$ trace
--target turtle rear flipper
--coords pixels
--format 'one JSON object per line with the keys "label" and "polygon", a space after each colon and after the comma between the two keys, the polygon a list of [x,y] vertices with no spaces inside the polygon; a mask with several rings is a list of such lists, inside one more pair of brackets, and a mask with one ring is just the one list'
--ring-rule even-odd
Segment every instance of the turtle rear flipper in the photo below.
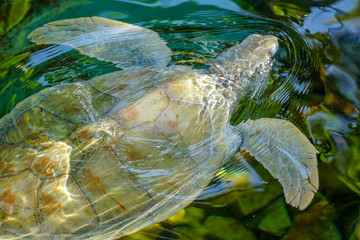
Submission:
{"label": "turtle rear flipper", "polygon": [[295,207],[299,207],[300,211],[304,209],[310,204],[319,185],[318,178],[317,162],[316,155],[317,151],[315,148],[299,129],[298,129],[290,122],[278,119],[263,118],[254,121],[249,120],[244,123],[240,123],[237,128],[241,133],[244,138],[243,148],[256,158],[271,174],[275,178],[279,180],[284,190],[286,202]]}
{"label": "turtle rear flipper", "polygon": [[46,24],[42,27],[38,28],[29,34],[28,38],[37,44],[53,44],[66,45],[78,50],[81,53],[98,59],[117,64],[118,67],[125,69],[135,67],[145,67],[149,66],[156,67],[165,67],[170,60],[171,51],[157,33],[151,30],[122,22],[98,17],[84,17],[86,18],[67,19],[53,22]]}

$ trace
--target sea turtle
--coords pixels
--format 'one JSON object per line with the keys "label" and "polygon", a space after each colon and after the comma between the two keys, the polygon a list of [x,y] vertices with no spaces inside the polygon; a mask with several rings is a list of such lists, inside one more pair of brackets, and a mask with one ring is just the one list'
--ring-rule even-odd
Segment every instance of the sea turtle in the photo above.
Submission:
{"label": "sea turtle", "polygon": [[308,206],[318,188],[318,178],[316,150],[307,138],[292,124],[284,120],[266,118],[246,121],[232,127],[229,121],[231,113],[242,98],[264,88],[278,45],[277,38],[270,35],[250,35],[240,44],[231,47],[207,62],[208,69],[195,70],[188,66],[168,65],[172,52],[154,31],[129,24],[99,17],[89,17],[63,20],[49,23],[33,31],[29,36],[30,40],[38,44],[61,44],[71,46],[86,55],[117,64],[122,70],[99,76],[87,81],[62,84],[45,89],[21,102],[7,115],[0,119],[0,239],[114,239],[134,232],[172,216],[192,202],[208,184],[222,165],[242,148],[252,155],[282,184],[287,203],[304,210]]}

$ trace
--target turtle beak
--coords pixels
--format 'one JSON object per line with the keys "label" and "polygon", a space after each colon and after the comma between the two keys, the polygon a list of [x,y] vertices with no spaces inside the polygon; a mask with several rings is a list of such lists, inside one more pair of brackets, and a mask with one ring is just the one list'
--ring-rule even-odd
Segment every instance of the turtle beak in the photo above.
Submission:
{"label": "turtle beak", "polygon": [[268,35],[268,36],[267,40],[269,45],[268,47],[270,56],[273,57],[276,53],[278,49],[279,46],[278,41],[276,37],[272,35]]}

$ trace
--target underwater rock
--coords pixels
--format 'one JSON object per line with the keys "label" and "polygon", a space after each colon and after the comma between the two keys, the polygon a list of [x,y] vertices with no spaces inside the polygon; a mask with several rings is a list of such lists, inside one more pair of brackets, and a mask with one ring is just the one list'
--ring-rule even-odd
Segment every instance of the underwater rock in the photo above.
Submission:
{"label": "underwater rock", "polygon": [[274,181],[270,181],[262,186],[262,189],[249,191],[239,192],[236,197],[237,200],[234,206],[242,215],[248,215],[258,210],[263,208],[280,195],[282,194],[282,189],[280,185]]}
{"label": "underwater rock", "polygon": [[254,240],[256,239],[252,231],[247,228],[238,220],[234,218],[212,215],[205,219],[205,211],[202,209],[194,207],[190,207],[185,210],[185,217],[180,211],[179,215],[179,219],[176,223],[168,219],[163,224],[166,229],[166,224],[176,224],[177,226],[168,230],[175,236],[170,239],[187,240],[205,240],[209,239],[228,240],[240,240],[244,239],[249,240]]}
{"label": "underwater rock", "polygon": [[204,224],[204,228],[208,230],[206,236],[209,237],[205,239],[214,239],[229,240],[244,240],[242,239],[250,240],[254,240],[256,239],[253,233],[248,229],[239,221],[233,218],[227,217],[214,216],[210,216],[205,220]]}
{"label": "underwater rock", "polygon": [[198,240],[206,239],[204,237],[206,233],[206,229],[203,228],[203,222],[206,216],[204,210],[199,208],[193,207],[189,207],[184,210],[182,210],[177,214],[163,222],[164,225],[168,224],[174,226],[170,231],[176,236],[175,239],[183,240],[187,240],[200,239]]}
{"label": "underwater rock", "polygon": [[267,212],[267,216],[263,217],[258,226],[259,229],[266,232],[279,236],[283,235],[287,229],[291,226],[291,221],[286,208],[285,203],[283,199],[279,199],[272,203],[263,210],[263,212]]}
{"label": "underwater rock", "polygon": [[282,240],[311,240],[315,239],[320,240],[341,240],[341,236],[337,229],[332,221],[334,217],[335,212],[335,208],[326,201],[320,201],[314,205],[306,212],[300,214],[295,217],[291,228],[288,234]]}

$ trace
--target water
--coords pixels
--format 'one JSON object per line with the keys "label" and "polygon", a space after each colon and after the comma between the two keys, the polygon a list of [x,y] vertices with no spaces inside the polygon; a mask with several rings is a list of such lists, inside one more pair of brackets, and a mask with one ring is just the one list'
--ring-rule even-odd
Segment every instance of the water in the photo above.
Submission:
{"label": "water", "polygon": [[[47,3],[41,0],[29,2],[25,0],[12,8],[3,1],[0,6],[0,27],[2,31],[0,47],[0,116],[10,112],[18,102],[47,87],[63,83],[84,80],[116,70],[115,65],[87,57],[68,47],[50,46],[35,46],[25,38],[32,30],[48,22],[69,18],[95,16],[107,17],[148,28],[158,32],[175,54],[169,64],[182,64],[202,69],[207,58],[215,57],[220,51],[242,41],[247,36],[253,33],[272,34],[278,37],[280,46],[270,78],[271,84],[263,93],[255,98],[247,97],[238,107],[231,120],[235,124],[243,120],[264,117],[275,117],[289,120],[301,129],[318,149],[320,188],[311,207],[303,212],[285,205],[279,186],[272,181],[261,168],[257,167],[260,174],[269,184],[251,187],[238,184],[228,193],[211,198],[200,198],[177,217],[149,230],[137,238],[204,239],[299,239],[356,239],[360,238],[359,211],[360,177],[359,100],[360,58],[358,54],[360,45],[360,26],[359,1],[318,1],[306,3],[302,1],[285,2],[225,0],[211,1],[192,1],[180,0],[158,1],[51,1]],[[241,184],[245,180],[239,176]]]}

